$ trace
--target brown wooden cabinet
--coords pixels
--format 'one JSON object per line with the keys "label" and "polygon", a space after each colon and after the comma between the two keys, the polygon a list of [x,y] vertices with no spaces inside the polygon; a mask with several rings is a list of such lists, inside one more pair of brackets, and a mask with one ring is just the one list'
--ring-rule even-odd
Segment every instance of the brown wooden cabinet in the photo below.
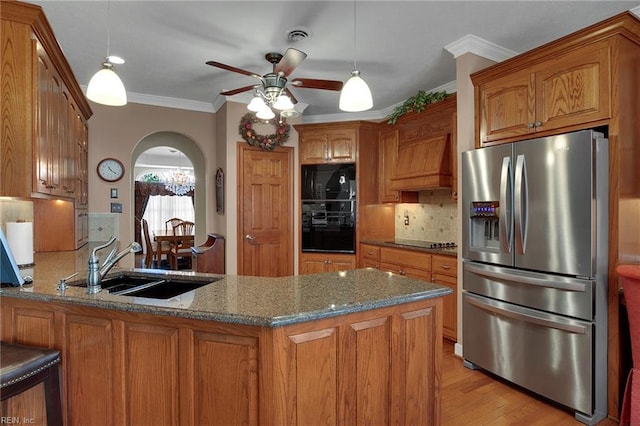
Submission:
{"label": "brown wooden cabinet", "polygon": [[640,61],[640,20],[630,12],[622,13],[475,73],[471,77],[475,91],[477,147],[597,127],[605,132],[609,141],[609,147],[608,308],[608,413],[611,418],[618,419],[620,403],[620,385],[626,378],[620,368],[619,291],[619,280],[615,269],[622,258],[637,258],[640,254],[640,238],[637,233],[625,231],[637,227],[638,207],[626,200],[640,198],[640,178],[637,160],[640,156],[640,128],[637,124],[640,111],[638,100],[638,65]]}
{"label": "brown wooden cabinet", "polygon": [[[365,121],[353,121],[349,122],[314,124],[296,124],[295,128],[299,135],[299,166],[328,162],[322,158],[328,151],[332,162],[355,163],[356,169],[356,209],[355,246],[357,250],[362,235],[372,236],[393,235],[393,209],[375,208],[379,201],[379,124]],[[327,271],[354,269],[356,264],[356,256],[333,253],[306,253],[299,251],[299,273],[304,274]],[[302,247],[301,230],[298,244]]]}
{"label": "brown wooden cabinet", "polygon": [[405,203],[418,201],[418,193],[415,191],[401,191],[392,189],[391,187],[397,161],[399,131],[397,127],[385,125],[380,132],[379,177],[380,203]]}
{"label": "brown wooden cabinet", "polygon": [[595,43],[561,54],[528,68],[516,71],[504,76],[481,82],[475,78],[478,116],[477,130],[481,145],[498,141],[504,141],[539,132],[567,128],[575,125],[584,126],[610,117],[610,51],[608,41]]}
{"label": "brown wooden cabinet", "polygon": [[359,261],[358,266],[361,268],[365,268],[369,267],[377,269],[380,269],[380,248],[379,246],[363,243],[361,242],[359,252]]}
{"label": "brown wooden cabinet", "polygon": [[[3,101],[0,141],[0,196],[46,199],[60,199],[73,204],[80,210],[88,208],[87,173],[87,121],[93,113],[71,70],[40,7],[22,2],[5,2],[0,9],[1,24],[0,39],[2,53],[2,67],[0,91]],[[84,230],[84,223],[74,224],[76,217],[86,221],[86,216],[66,207],[62,210],[70,216],[62,218],[65,225],[71,223],[60,241],[56,240],[49,227],[35,223],[34,245],[47,251],[56,249],[73,250],[84,243],[85,238],[76,238],[74,229]],[[60,213],[54,203],[39,203],[34,209],[34,219],[56,216]],[[57,210],[35,211],[50,208]]]}
{"label": "brown wooden cabinet", "polygon": [[431,254],[418,251],[385,247],[380,247],[380,269],[386,271],[413,278],[420,279],[427,282],[431,282]]}
{"label": "brown wooden cabinet", "polygon": [[452,294],[443,297],[443,336],[446,338],[455,342],[457,341],[457,283],[457,258],[452,256],[448,256],[432,254],[432,282],[446,286],[453,290]]}
{"label": "brown wooden cabinet", "polygon": [[[105,309],[58,302],[1,297],[1,340],[60,349],[65,425],[153,424],[158,425],[306,425],[318,423],[318,419],[331,424],[359,424],[436,425],[440,423],[441,348],[441,297],[279,327],[263,327]],[[3,404],[11,415],[24,415],[44,425],[43,397],[37,392],[8,399]]]}
{"label": "brown wooden cabinet", "polygon": [[300,164],[341,163],[349,163],[356,162],[356,131],[354,128],[337,130],[328,128],[326,129],[304,132],[301,134],[300,149]]}
{"label": "brown wooden cabinet", "polygon": [[300,274],[309,274],[341,271],[355,269],[356,267],[356,255],[326,253],[301,253],[299,258],[300,268]]}
{"label": "brown wooden cabinet", "polygon": [[413,250],[385,247],[372,244],[360,243],[358,267],[363,268],[370,267],[446,286],[452,289],[454,293],[443,297],[443,336],[452,341],[457,342],[457,258],[453,256],[438,255]]}
{"label": "brown wooden cabinet", "polygon": [[453,174],[456,169],[456,154],[453,150],[456,145],[455,121],[457,106],[456,96],[454,93],[444,100],[427,106],[424,110],[418,113],[409,113],[403,116],[393,125],[384,124],[380,131],[380,202],[417,202],[417,191],[435,188],[453,188]]}

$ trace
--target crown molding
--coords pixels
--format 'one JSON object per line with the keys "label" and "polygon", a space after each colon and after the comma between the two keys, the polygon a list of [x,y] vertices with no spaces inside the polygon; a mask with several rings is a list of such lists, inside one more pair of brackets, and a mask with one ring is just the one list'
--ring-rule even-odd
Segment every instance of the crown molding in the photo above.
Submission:
{"label": "crown molding", "polygon": [[[202,112],[215,113],[224,103],[224,98],[219,106],[214,103],[211,103],[182,99],[143,94],[132,92],[127,92],[127,101],[129,102],[148,105],[195,111]],[[82,85],[81,87],[86,97],[86,85]]]}
{"label": "crown molding", "polygon": [[[212,103],[193,101],[183,99],[148,95],[131,92],[127,92],[128,101],[134,103],[202,112],[215,113],[228,101],[248,104],[251,98],[249,95],[235,95],[232,97],[228,97],[217,95]],[[395,108],[404,102],[404,100],[391,106],[378,110],[374,110],[352,113],[345,113],[305,116],[304,111],[309,105],[300,101],[296,104],[295,109],[302,114],[302,123],[315,123],[338,122],[361,120],[370,121],[381,121],[390,115]],[[457,89],[456,82],[453,81],[427,91],[445,91],[448,93],[454,93]],[[86,86],[81,86],[84,91],[86,92]]]}
{"label": "crown molding", "polygon": [[452,54],[456,58],[466,53],[472,53],[474,54],[496,62],[501,62],[512,57],[517,55],[517,52],[512,51],[496,44],[471,34],[468,34],[457,40],[443,47]]}
{"label": "crown molding", "polygon": [[139,93],[127,92],[128,101],[135,103],[157,106],[202,112],[214,113],[220,108],[211,103],[183,99],[141,94]]}

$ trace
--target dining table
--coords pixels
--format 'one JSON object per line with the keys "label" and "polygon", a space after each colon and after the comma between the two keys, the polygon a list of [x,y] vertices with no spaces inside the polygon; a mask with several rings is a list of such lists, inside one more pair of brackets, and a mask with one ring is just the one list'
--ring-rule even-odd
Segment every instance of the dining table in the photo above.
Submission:
{"label": "dining table", "polygon": [[[162,259],[162,254],[168,255],[171,246],[179,242],[179,241],[186,242],[187,245],[193,246],[195,238],[193,234],[179,234],[174,233],[173,229],[162,229],[153,231],[153,240],[157,243],[158,251],[157,255],[158,259]],[[168,244],[163,244],[163,242],[168,242]]]}

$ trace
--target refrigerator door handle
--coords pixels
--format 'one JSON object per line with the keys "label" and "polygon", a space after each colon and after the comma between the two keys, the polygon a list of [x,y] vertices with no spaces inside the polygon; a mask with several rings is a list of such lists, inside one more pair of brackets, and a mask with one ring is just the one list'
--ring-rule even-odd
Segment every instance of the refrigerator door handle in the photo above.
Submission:
{"label": "refrigerator door handle", "polygon": [[515,176],[514,201],[514,215],[515,241],[516,247],[521,254],[525,254],[526,250],[528,223],[528,183],[527,178],[526,163],[524,155],[518,155],[516,159]]}
{"label": "refrigerator door handle", "polygon": [[521,275],[515,275],[504,272],[493,271],[480,267],[465,263],[465,269],[468,271],[480,276],[505,281],[509,281],[542,287],[567,291],[582,292],[587,292],[587,284],[580,282],[558,282],[543,278],[530,277]]}
{"label": "refrigerator door handle", "polygon": [[500,211],[499,215],[500,229],[500,238],[503,252],[510,253],[513,245],[513,231],[510,218],[511,214],[511,201],[510,197],[512,184],[511,177],[511,157],[504,157],[502,164],[500,182]]}
{"label": "refrigerator door handle", "polygon": [[557,329],[563,331],[576,334],[587,334],[587,327],[581,325],[571,324],[564,322],[557,321],[551,318],[545,318],[529,314],[519,309],[515,306],[511,309],[506,304],[499,302],[495,302],[488,299],[481,298],[467,293],[465,296],[465,302],[496,315],[507,317],[544,327]]}

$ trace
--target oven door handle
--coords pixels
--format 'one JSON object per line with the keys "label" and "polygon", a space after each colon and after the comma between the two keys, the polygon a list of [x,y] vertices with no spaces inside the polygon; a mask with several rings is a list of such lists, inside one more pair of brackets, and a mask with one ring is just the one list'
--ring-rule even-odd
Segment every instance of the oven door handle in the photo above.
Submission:
{"label": "oven door handle", "polygon": [[470,304],[499,316],[507,317],[544,327],[557,329],[563,331],[575,334],[587,334],[587,327],[585,326],[565,323],[533,315],[513,309],[509,309],[506,304],[478,297],[467,293],[465,296],[465,301]]}
{"label": "oven door handle", "polygon": [[489,278],[494,279],[542,287],[567,291],[583,292],[583,293],[587,291],[587,284],[580,282],[564,282],[552,281],[547,279],[510,274],[506,272],[493,271],[477,266],[469,264],[465,264],[465,269],[475,274]]}

